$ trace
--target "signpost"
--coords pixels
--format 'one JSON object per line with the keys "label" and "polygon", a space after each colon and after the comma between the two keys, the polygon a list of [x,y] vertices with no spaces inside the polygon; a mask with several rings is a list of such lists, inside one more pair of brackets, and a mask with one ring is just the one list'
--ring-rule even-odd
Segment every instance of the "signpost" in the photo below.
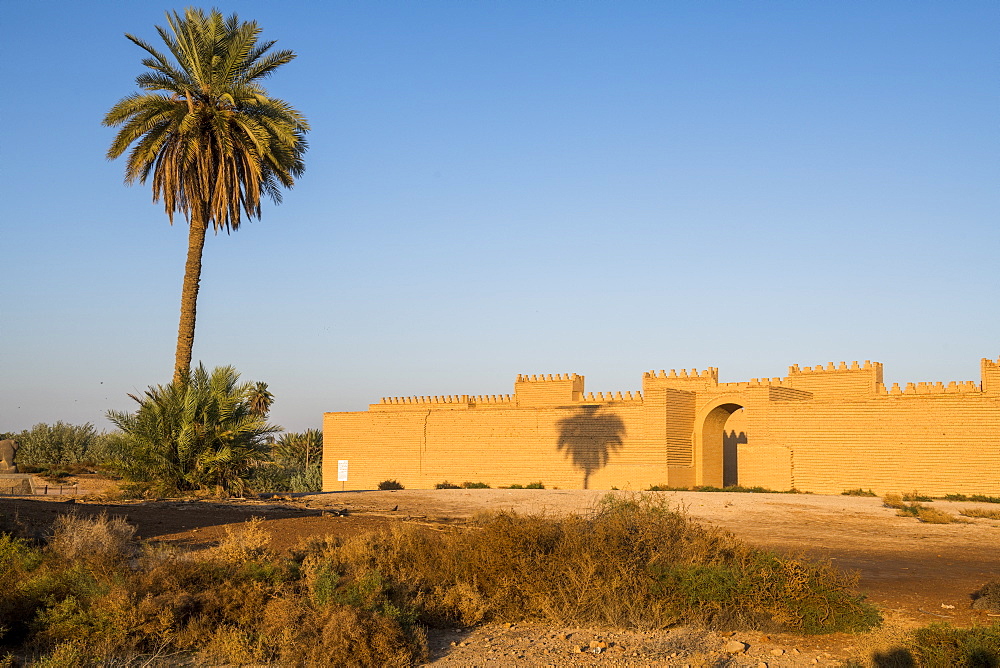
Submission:
{"label": "signpost", "polygon": [[[348,480],[348,470],[349,460],[338,460],[338,471],[337,480],[344,483]],[[344,490],[345,484],[342,484],[342,491]]]}

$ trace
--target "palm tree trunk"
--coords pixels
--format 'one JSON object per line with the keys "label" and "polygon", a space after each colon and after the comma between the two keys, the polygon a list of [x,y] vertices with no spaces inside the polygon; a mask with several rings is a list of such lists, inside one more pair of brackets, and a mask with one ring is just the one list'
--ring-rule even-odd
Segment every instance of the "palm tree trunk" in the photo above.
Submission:
{"label": "palm tree trunk", "polygon": [[196,211],[200,207],[195,207],[189,227],[189,241],[183,281],[178,336],[175,358],[174,383],[186,382],[190,374],[195,329],[197,301],[200,285],[200,277],[202,265],[202,257],[207,231],[207,219],[202,211]]}

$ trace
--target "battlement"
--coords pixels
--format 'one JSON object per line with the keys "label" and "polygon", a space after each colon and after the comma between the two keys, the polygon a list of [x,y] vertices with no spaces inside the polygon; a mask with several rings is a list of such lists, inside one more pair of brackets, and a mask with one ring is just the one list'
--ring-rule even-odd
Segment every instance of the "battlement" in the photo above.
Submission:
{"label": "battlement", "polygon": [[880,396],[910,396],[940,394],[960,394],[981,393],[980,385],[973,381],[952,381],[947,384],[940,382],[908,382],[902,389],[899,383],[893,383],[892,387],[887,389],[883,383],[878,383],[876,394]]}
{"label": "battlement", "polygon": [[376,411],[474,409],[478,407],[539,407],[586,403],[623,403],[642,404],[648,391],[661,392],[665,388],[695,392],[737,391],[761,387],[784,388],[780,391],[829,400],[834,398],[901,397],[962,394],[1000,394],[1000,360],[983,358],[981,362],[982,382],[969,381],[896,383],[887,388],[883,381],[883,364],[871,360],[821,364],[814,366],[789,365],[787,377],[752,378],[748,381],[718,383],[718,368],[647,371],[643,375],[643,391],[584,392],[584,376],[575,373],[555,374],[517,374],[514,394],[383,397],[378,404],[372,404],[371,409]]}
{"label": "battlement", "polygon": [[777,377],[772,378],[752,378],[748,381],[720,383],[717,385],[721,389],[740,389],[752,387],[791,387],[784,378]]}
{"label": "battlement", "polygon": [[581,400],[584,403],[600,403],[623,402],[642,402],[642,394],[638,391],[633,392],[629,391],[625,392],[617,391],[619,392],[590,392],[583,396]]}
{"label": "battlement", "polygon": [[883,366],[882,363],[877,362],[873,363],[869,360],[865,360],[862,366],[858,361],[852,361],[849,366],[846,361],[842,361],[837,365],[830,361],[826,366],[820,365],[813,367],[806,366],[801,367],[797,364],[788,367],[788,372],[789,376],[801,374],[852,371],[875,371],[881,378]]}
{"label": "battlement", "polygon": [[440,404],[468,403],[469,399],[469,395],[443,395],[439,396],[419,396],[397,397],[383,397],[379,403],[382,404],[423,404],[427,403]]}
{"label": "battlement", "polygon": [[815,367],[794,365],[788,367],[788,375],[785,380],[787,386],[809,392],[818,398],[849,397],[859,398],[874,396],[877,392],[878,385],[883,383],[883,364],[866,360],[863,364],[856,361],[849,363],[842,361],[838,365],[831,362],[826,365],[816,365]]}
{"label": "battlement", "polygon": [[503,394],[499,395],[476,395],[469,398],[471,402],[476,405],[490,405],[513,404],[516,400],[514,395],[510,394]]}
{"label": "battlement", "polygon": [[570,381],[583,380],[583,376],[574,373],[572,374],[517,374],[516,383],[524,383]]}
{"label": "battlement", "polygon": [[1000,357],[995,361],[984,357],[981,361],[981,370],[982,392],[992,394],[1000,394]]}
{"label": "battlement", "polygon": [[644,373],[643,378],[653,378],[679,380],[710,381],[714,383],[718,383],[718,368],[710,367],[700,372],[696,368],[692,368],[690,372],[686,369],[681,369],[679,373],[676,369],[671,369],[668,374],[665,370],[661,370],[657,373],[654,369]]}
{"label": "battlement", "polygon": [[517,406],[532,407],[553,406],[578,402],[582,397],[584,390],[584,376],[574,374],[518,374],[515,383],[515,393]]}

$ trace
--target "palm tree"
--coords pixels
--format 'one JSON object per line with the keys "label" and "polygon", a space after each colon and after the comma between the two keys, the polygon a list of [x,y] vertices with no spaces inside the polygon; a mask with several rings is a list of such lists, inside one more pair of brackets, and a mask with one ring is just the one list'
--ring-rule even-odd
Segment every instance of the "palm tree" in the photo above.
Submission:
{"label": "palm tree", "polygon": [[229,493],[246,492],[248,478],[253,471],[269,462],[269,439],[282,428],[270,424],[251,404],[257,390],[253,383],[239,383],[239,374],[231,367],[218,367],[210,373],[200,363],[184,382],[174,382],[168,385],[151,386],[142,396],[128,395],[140,405],[135,413],[108,411],[107,418],[122,431],[115,436],[117,455],[111,465],[129,481],[154,483],[167,492],[217,487]]}
{"label": "palm tree", "polygon": [[256,42],[261,31],[255,22],[241,22],[235,14],[225,19],[218,10],[185,9],[183,17],[176,12],[166,14],[169,29],[156,27],[173,60],[148,43],[128,33],[126,37],[149,54],[141,63],[151,70],[138,75],[136,84],[147,93],[134,93],[120,100],[105,116],[103,125],[120,128],[107,153],[109,159],[119,158],[129,147],[124,180],[129,185],[151,178],[153,202],[162,200],[171,224],[175,213],[182,213],[189,225],[188,249],[183,282],[174,381],[183,382],[190,373],[203,249],[208,228],[228,233],[238,229],[243,216],[261,218],[261,193],[280,204],[282,187],[290,188],[303,172],[308,124],[302,115],[283,100],[270,97],[260,82],[296,56],[289,50],[269,52],[275,41]]}
{"label": "palm tree", "polygon": [[259,415],[265,417],[274,401],[274,396],[268,389],[267,382],[259,381],[255,383],[250,392],[249,399],[250,406],[253,411]]}

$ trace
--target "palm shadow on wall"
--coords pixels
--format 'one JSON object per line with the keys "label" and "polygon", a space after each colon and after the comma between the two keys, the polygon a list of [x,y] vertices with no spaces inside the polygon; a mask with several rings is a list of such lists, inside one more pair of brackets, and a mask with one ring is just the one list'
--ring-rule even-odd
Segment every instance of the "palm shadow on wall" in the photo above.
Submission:
{"label": "palm shadow on wall", "polygon": [[625,431],[624,423],[615,413],[602,412],[600,406],[592,405],[578,408],[574,414],[559,421],[558,449],[571,459],[574,466],[584,472],[583,489],[589,489],[589,479],[592,474],[607,465],[610,456],[621,448]]}

